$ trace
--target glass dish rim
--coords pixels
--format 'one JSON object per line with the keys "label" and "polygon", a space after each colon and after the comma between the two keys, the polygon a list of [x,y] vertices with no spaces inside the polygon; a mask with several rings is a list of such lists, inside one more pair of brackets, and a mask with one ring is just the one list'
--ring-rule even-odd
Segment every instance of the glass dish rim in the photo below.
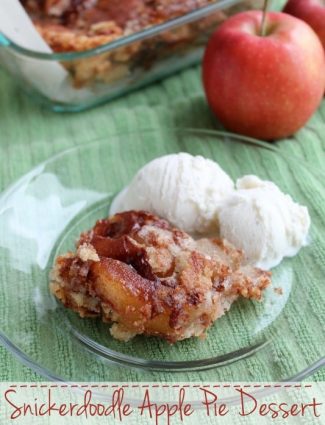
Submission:
{"label": "glass dish rim", "polygon": [[[202,371],[219,367],[245,358],[266,347],[271,341],[265,340],[250,347],[245,347],[239,350],[222,356],[212,357],[186,362],[191,364],[186,367],[183,361],[164,361],[162,366],[160,361],[154,361],[122,355],[114,350],[107,350],[112,353],[103,353],[100,345],[92,347],[96,353],[113,364],[125,365],[149,371],[170,371],[174,372],[195,371]],[[111,135],[104,137],[99,137],[91,141],[82,144],[78,144],[72,147],[57,153],[46,160],[37,164],[0,194],[0,211],[1,209],[1,204],[24,180],[32,172],[38,169],[44,169],[45,166],[74,151],[80,149],[89,149],[95,145],[102,144],[109,137],[114,138],[120,136],[131,135],[134,133],[148,133],[158,131],[158,128],[148,128],[144,129],[139,129],[135,131],[130,129],[116,132]],[[241,143],[242,142],[257,146],[272,151],[290,163],[303,159],[296,156],[287,157],[280,152],[278,148],[269,143],[245,136],[220,130],[192,128],[165,127],[166,132],[181,133],[188,133],[200,135],[227,137]],[[36,372],[51,380],[64,381],[64,378],[54,374],[48,369],[40,365],[25,353],[0,329],[0,343],[22,362]],[[314,373],[325,365],[325,357],[320,357],[318,360],[293,376],[282,381],[284,382],[302,380]],[[84,341],[70,329],[71,334],[79,344],[84,345]],[[319,178],[319,171],[314,172],[308,168],[308,172]],[[234,353],[240,354],[238,358],[233,358]]]}
{"label": "glass dish rim", "polygon": [[[288,162],[299,161],[304,168],[316,178],[319,178],[320,175],[325,177],[325,172],[319,168],[310,168],[305,166],[304,158],[298,155],[295,155],[290,152],[290,156],[287,156],[281,152],[275,144],[275,142],[267,142],[237,133],[235,133],[225,130],[188,127],[164,127],[164,130],[168,132],[186,132],[210,135],[228,136],[233,139],[237,139],[238,142],[246,142],[249,144],[254,144],[258,146],[275,152]],[[49,163],[74,150],[79,148],[88,147],[101,141],[106,137],[116,137],[127,134],[157,131],[160,129],[156,127],[146,127],[148,128],[138,129],[135,131],[131,129],[125,129],[106,136],[101,136],[87,142],[77,144],[71,147],[62,150],[56,153],[47,159],[35,165],[26,173],[17,178],[10,184],[4,190],[0,191],[0,208],[1,206],[1,202],[15,187],[25,176],[38,167],[45,166]]]}
{"label": "glass dish rim", "polygon": [[231,6],[243,2],[243,0],[216,0],[216,2],[187,13],[178,17],[166,21],[160,24],[152,26],[140,31],[96,47],[91,49],[85,50],[78,52],[48,53],[39,52],[21,46],[13,41],[3,33],[0,30],[0,47],[8,48],[18,53],[31,58],[52,61],[62,61],[86,58],[111,51],[124,46],[147,39],[167,30],[189,23],[209,15],[211,13],[227,6]]}
{"label": "glass dish rim", "polygon": [[[34,372],[47,379],[50,381],[59,382],[64,382],[62,383],[70,382],[63,378],[58,375],[52,373],[51,371],[44,367],[39,365],[38,363],[30,358],[20,349],[16,345],[11,342],[9,338],[4,335],[0,329],[0,344],[12,354],[20,363],[29,368]],[[311,364],[306,368],[298,372],[294,375],[286,378],[278,382],[300,382],[304,380],[314,374],[325,366],[325,355],[316,361]]]}

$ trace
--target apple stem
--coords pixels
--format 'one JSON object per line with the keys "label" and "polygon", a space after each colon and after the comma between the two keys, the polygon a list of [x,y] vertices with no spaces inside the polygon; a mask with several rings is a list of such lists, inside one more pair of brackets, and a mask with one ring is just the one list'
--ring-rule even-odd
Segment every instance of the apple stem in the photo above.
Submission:
{"label": "apple stem", "polygon": [[268,9],[269,4],[269,0],[265,0],[264,3],[262,18],[261,26],[261,30],[260,34],[263,38],[266,34],[266,17]]}

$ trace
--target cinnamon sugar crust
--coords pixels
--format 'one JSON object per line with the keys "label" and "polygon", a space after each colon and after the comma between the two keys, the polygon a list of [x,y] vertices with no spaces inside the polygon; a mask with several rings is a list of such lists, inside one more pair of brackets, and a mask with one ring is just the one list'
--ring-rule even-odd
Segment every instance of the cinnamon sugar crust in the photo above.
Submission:
{"label": "cinnamon sugar crust", "polygon": [[[191,12],[215,2],[215,0],[62,0],[20,0],[33,21],[35,27],[54,52],[77,52],[86,51],[163,23]],[[61,65],[65,67],[69,73],[72,85],[76,88],[95,87],[101,91],[101,84],[110,84],[115,85],[119,83],[128,84],[137,72],[145,72],[168,59],[173,59],[179,61],[180,56],[184,57],[196,50],[205,46],[212,33],[228,16],[248,8],[257,8],[263,0],[244,0],[224,10],[217,10],[205,17],[161,32],[155,36],[126,44],[106,52],[85,57],[62,61]]]}
{"label": "cinnamon sugar crust", "polygon": [[138,334],[155,335],[165,339],[172,343],[192,336],[203,337],[214,321],[225,313],[239,296],[257,300],[261,299],[263,290],[271,283],[270,273],[249,266],[241,267],[242,253],[226,241],[214,239],[203,239],[196,241],[180,230],[171,227],[168,222],[144,211],[129,211],[98,221],[90,231],[82,233],[77,243],[77,253],[68,253],[57,258],[51,275],[50,290],[67,307],[79,313],[81,317],[101,317],[103,321],[114,324],[111,330],[112,335],[118,339],[127,340]]}
{"label": "cinnamon sugar crust", "polygon": [[26,9],[32,17],[38,30],[52,48],[56,51],[73,51],[86,50],[112,41],[124,35],[130,34],[177,17],[204,6],[215,0],[185,0],[180,2],[175,0],[21,0]]}

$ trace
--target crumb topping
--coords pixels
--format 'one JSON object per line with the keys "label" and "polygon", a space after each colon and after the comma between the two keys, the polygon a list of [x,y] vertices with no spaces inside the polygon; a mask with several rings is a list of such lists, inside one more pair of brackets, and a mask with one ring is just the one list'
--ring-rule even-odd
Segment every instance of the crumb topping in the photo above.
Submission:
{"label": "crumb topping", "polygon": [[166,221],[152,214],[142,211],[128,211],[103,220],[99,220],[90,231],[82,233],[77,243],[77,251],[75,255],[70,253],[57,258],[52,277],[51,289],[64,305],[78,312],[82,316],[101,316],[104,321],[116,323],[110,333],[115,337],[126,340],[137,334],[157,335],[172,342],[193,336],[202,336],[215,320],[226,312],[238,296],[259,300],[263,291],[270,283],[270,273],[249,266],[241,267],[243,253],[224,240],[204,239],[196,241],[180,230],[174,228]]}
{"label": "crumb topping", "polygon": [[90,261],[100,261],[100,259],[95,249],[91,244],[84,243],[80,245],[77,250],[77,255],[83,262]]}

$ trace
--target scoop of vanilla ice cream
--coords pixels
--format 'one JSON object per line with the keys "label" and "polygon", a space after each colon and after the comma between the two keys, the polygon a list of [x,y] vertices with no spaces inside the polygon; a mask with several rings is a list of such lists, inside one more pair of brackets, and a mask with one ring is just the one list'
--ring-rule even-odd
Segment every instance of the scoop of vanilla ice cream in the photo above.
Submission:
{"label": "scoop of vanilla ice cream", "polygon": [[187,153],[178,153],[160,157],[150,162],[138,171],[128,187],[117,196],[112,205],[110,213],[114,213],[133,209],[150,211],[166,219],[174,225],[187,232],[193,234],[197,233],[218,232],[218,209],[221,203],[234,189],[234,184],[232,180],[215,161],[198,156],[193,156]]}
{"label": "scoop of vanilla ice cream", "polygon": [[307,208],[294,202],[290,196],[283,193],[273,182],[263,181],[256,176],[248,175],[237,180],[236,185],[237,190],[230,195],[219,211],[220,235],[244,251],[247,262],[264,269],[269,269],[279,264],[283,257],[295,255],[302,246],[306,245],[310,222],[310,217]]}

